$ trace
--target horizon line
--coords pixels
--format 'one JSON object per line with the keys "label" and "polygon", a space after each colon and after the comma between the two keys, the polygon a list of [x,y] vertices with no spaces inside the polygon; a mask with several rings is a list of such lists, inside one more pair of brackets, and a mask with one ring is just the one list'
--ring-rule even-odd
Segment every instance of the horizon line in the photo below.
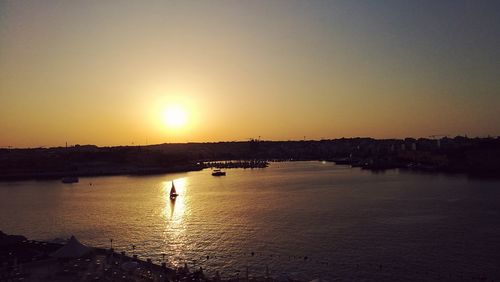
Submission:
{"label": "horizon line", "polygon": [[311,142],[332,141],[344,139],[370,139],[378,141],[396,140],[403,141],[407,139],[411,139],[418,140],[422,139],[433,140],[438,140],[446,138],[453,139],[459,137],[470,139],[496,139],[500,138],[500,135],[475,136],[461,135],[429,135],[431,136],[419,137],[389,138],[377,138],[365,136],[347,137],[332,138],[310,139],[305,138],[301,139],[275,140],[269,140],[257,138],[248,138],[241,140],[230,140],[208,141],[198,141],[176,142],[169,142],[149,144],[134,144],[135,142],[130,143],[132,144],[108,145],[84,144],[74,143],[76,144],[68,144],[56,146],[45,146],[27,147],[5,146],[0,146],[0,149],[47,149],[64,148],[84,146],[92,146],[100,148],[123,147],[142,147],[164,145],[177,145],[200,144],[234,143],[256,142]]}

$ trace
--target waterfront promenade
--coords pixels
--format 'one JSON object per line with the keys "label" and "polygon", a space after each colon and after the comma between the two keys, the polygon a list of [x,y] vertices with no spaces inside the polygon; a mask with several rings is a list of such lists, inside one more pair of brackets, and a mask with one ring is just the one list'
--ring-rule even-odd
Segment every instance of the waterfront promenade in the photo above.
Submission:
{"label": "waterfront promenade", "polygon": [[67,244],[44,242],[29,240],[22,236],[8,235],[1,233],[0,256],[2,263],[0,270],[0,281],[174,281],[179,280],[206,281],[201,271],[192,272],[185,268],[177,269],[167,268],[165,264],[160,265],[154,264],[150,260],[146,261],[140,260],[135,256],[131,257],[123,253],[117,253],[110,249],[88,247],[78,242],[76,238],[72,237]]}
{"label": "waterfront promenade", "polygon": [[236,280],[251,281],[282,281],[271,278],[267,272],[265,276],[250,277],[248,272],[243,277],[234,279],[223,279],[217,270],[213,277],[206,276],[202,268],[194,269],[189,269],[187,264],[177,268],[167,267],[165,262],[156,265],[151,259],[144,260],[138,259],[136,255],[129,256],[124,252],[118,253],[111,249],[98,248],[85,246],[72,237],[64,244],[27,240],[24,236],[14,235],[7,235],[0,231],[0,282],[21,281],[120,281],[124,282],[141,281],[228,281]]}

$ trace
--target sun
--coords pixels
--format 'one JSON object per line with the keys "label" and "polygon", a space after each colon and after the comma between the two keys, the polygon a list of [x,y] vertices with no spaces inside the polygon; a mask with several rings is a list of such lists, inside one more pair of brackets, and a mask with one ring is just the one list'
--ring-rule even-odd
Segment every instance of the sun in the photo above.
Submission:
{"label": "sun", "polygon": [[177,105],[173,105],[166,108],[163,113],[163,118],[166,125],[170,128],[174,129],[181,128],[186,125],[187,121],[187,113],[183,107]]}

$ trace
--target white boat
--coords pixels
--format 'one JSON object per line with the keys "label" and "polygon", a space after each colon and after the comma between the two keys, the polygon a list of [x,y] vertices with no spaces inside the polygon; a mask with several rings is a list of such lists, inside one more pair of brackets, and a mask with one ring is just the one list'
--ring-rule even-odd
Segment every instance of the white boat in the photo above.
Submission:
{"label": "white boat", "polygon": [[170,198],[171,200],[175,200],[178,195],[175,188],[174,183],[172,180],[172,186],[170,192]]}
{"label": "white boat", "polygon": [[214,171],[213,169],[212,176],[225,176],[226,174],[226,172],[222,171],[219,169],[215,169]]}

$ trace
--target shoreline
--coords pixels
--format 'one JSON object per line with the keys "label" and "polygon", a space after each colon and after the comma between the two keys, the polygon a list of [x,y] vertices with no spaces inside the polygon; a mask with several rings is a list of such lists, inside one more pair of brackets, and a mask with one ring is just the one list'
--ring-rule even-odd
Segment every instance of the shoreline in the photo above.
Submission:
{"label": "shoreline", "polygon": [[224,168],[263,168],[267,166],[267,161],[306,161],[325,160],[376,171],[397,168],[440,173],[461,173],[478,176],[500,175],[500,138],[470,138],[458,136],[453,138],[429,139],[424,138],[388,139],[358,138],[322,140],[284,141],[273,141],[253,140],[245,142],[195,143],[177,144],[164,144],[141,146],[100,147],[93,145],[78,145],[67,147],[24,149],[0,149],[0,181],[9,181],[39,179],[54,179],[74,176],[144,175],[194,171],[213,166]]}
{"label": "shoreline", "polygon": [[111,169],[95,171],[73,172],[55,171],[57,172],[23,173],[16,173],[4,175],[0,175],[0,182],[40,180],[60,180],[65,177],[71,176],[78,177],[89,177],[112,176],[118,176],[122,175],[131,176],[156,175],[171,173],[178,173],[203,170],[205,167],[197,166],[180,166],[178,167],[161,168],[133,169]]}
{"label": "shoreline", "polygon": [[[65,244],[44,241],[30,240],[21,235],[9,235],[0,231],[0,259],[3,263],[0,267],[0,281],[90,281],[195,281],[208,282],[231,281],[232,279],[222,279],[217,269],[213,277],[208,277],[202,268],[190,270],[185,262],[184,267],[168,267],[165,259],[158,265],[150,259],[142,260],[136,255],[129,256],[124,252],[117,253],[113,248],[102,248],[82,245],[90,250],[85,254],[62,258],[58,258],[53,255],[69,244],[74,237],[67,240]],[[247,281],[264,282],[276,281],[268,275],[264,277],[249,277],[247,272],[247,277],[241,278]],[[289,280],[294,282],[298,280]]]}
{"label": "shoreline", "polygon": [[442,174],[451,176],[455,176],[459,175],[477,179],[500,179],[500,176],[497,171],[490,171],[450,169],[445,167],[438,167],[417,165],[410,163],[385,164],[381,165],[371,163],[365,162],[350,162],[343,160],[327,159],[305,159],[301,160],[279,159],[272,159],[274,160],[258,161],[253,164],[225,161],[211,161],[201,165],[180,166],[164,168],[144,168],[134,169],[130,168],[124,169],[109,169],[91,170],[79,172],[65,172],[61,171],[53,172],[43,172],[35,173],[31,172],[23,173],[16,173],[0,175],[0,183],[5,182],[57,180],[70,176],[79,177],[95,177],[118,176],[137,176],[160,175],[172,173],[185,173],[194,171],[198,171],[209,168],[236,169],[253,169],[257,168],[262,169],[268,167],[270,162],[326,161],[338,165],[348,166],[351,168],[360,168],[374,173],[378,173],[387,171],[397,169],[407,172],[421,174]]}

